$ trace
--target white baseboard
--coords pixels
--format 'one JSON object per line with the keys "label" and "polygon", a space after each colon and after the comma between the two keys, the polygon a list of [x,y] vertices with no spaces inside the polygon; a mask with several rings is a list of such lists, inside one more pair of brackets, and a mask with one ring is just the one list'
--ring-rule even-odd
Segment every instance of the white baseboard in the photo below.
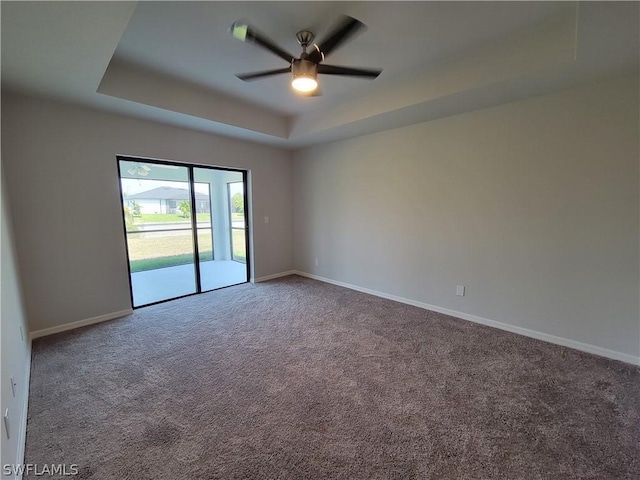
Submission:
{"label": "white baseboard", "polygon": [[253,283],[258,283],[282,277],[291,275],[299,273],[295,270],[289,270],[291,271],[287,271],[274,274],[257,278],[253,279]]}
{"label": "white baseboard", "polygon": [[570,348],[640,366],[640,357],[635,356],[576,341],[536,331],[465,313],[409,299],[362,287],[299,271],[294,271],[299,275],[361,292],[407,304],[492,327]]}
{"label": "white baseboard", "polygon": [[39,330],[32,331],[29,335],[30,339],[34,339],[86,326],[111,320],[129,315],[133,313],[132,308],[120,311],[106,314],[90,318],[61,325]]}

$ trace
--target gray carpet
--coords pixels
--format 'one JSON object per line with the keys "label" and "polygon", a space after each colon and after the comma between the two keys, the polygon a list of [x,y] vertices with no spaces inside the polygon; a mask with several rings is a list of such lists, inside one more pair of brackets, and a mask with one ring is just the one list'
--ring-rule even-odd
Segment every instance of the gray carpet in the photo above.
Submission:
{"label": "gray carpet", "polygon": [[296,276],[259,284],[247,284],[137,310],[129,317],[34,341],[26,453],[26,463],[77,463],[81,479],[482,479],[640,479],[640,369],[635,367],[424,310]]}

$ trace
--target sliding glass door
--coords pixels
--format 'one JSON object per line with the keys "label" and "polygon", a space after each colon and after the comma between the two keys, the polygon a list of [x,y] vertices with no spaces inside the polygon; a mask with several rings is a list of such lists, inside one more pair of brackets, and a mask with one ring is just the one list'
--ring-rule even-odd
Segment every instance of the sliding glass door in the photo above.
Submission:
{"label": "sliding glass door", "polygon": [[[125,232],[129,265],[132,305],[137,307],[246,282],[249,276],[246,254],[247,249],[245,196],[247,172],[209,167],[199,167],[124,157],[118,157]],[[230,184],[240,184],[233,190],[241,193],[242,198],[228,194]],[[237,231],[242,223],[242,245]]]}
{"label": "sliding glass door", "polygon": [[211,193],[210,204],[210,221],[198,223],[198,244],[206,243],[207,247],[212,249],[212,256],[205,258],[201,256],[199,260],[201,285],[203,291],[210,290],[247,281],[247,265],[244,257],[240,259],[234,255],[234,245],[231,240],[232,236],[233,202],[227,195],[227,185],[231,182],[238,182],[244,185],[244,172],[196,167],[193,168],[194,181],[198,184],[208,185]]}

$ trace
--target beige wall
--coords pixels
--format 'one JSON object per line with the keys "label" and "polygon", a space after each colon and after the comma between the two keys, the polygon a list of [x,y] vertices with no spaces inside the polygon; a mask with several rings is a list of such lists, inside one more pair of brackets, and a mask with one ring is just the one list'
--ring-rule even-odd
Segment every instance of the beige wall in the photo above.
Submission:
{"label": "beige wall", "polygon": [[[638,77],[629,77],[299,151],[294,154],[294,237],[296,269],[336,281],[594,346],[637,358],[640,354],[639,297],[639,165]],[[456,285],[466,285],[466,297],[455,296]]]}
{"label": "beige wall", "polygon": [[[1,288],[1,410],[2,415],[9,409],[9,422],[10,436],[7,440],[4,425],[0,419],[1,465],[21,463],[24,452],[24,438],[26,426],[26,413],[30,359],[30,343],[28,339],[28,328],[23,303],[20,279],[16,262],[10,211],[7,204],[5,178],[3,164],[2,181],[1,232],[0,246],[1,252],[0,266],[1,272],[0,284]],[[15,396],[11,386],[12,377],[15,384]]]}
{"label": "beige wall", "polygon": [[181,129],[44,100],[8,95],[2,97],[2,149],[14,219],[17,250],[24,286],[24,296],[31,329],[38,330],[128,309],[130,302],[116,159],[117,154],[158,158],[198,164],[235,167],[250,170],[253,216],[259,220],[269,215],[269,223],[254,222],[254,277],[259,278],[292,269],[291,154],[283,150]]}

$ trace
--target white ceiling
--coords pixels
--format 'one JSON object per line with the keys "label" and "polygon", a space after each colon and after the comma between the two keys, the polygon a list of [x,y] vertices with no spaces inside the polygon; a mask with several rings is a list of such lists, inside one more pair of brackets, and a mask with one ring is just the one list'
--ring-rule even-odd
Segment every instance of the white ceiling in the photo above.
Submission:
{"label": "white ceiling", "polygon": [[[631,2],[244,2],[2,2],[2,88],[63,100],[185,127],[293,148],[359,135],[454,114],[638,70],[639,48],[639,3]],[[270,52],[234,39],[227,31],[232,22],[243,18],[292,54],[301,53],[294,34],[301,29],[311,29],[320,38],[343,13],[362,20],[369,29],[334,52],[325,63],[384,69],[376,81],[320,75],[322,97],[300,97],[291,90],[286,74],[246,84],[233,74],[287,66]]]}

